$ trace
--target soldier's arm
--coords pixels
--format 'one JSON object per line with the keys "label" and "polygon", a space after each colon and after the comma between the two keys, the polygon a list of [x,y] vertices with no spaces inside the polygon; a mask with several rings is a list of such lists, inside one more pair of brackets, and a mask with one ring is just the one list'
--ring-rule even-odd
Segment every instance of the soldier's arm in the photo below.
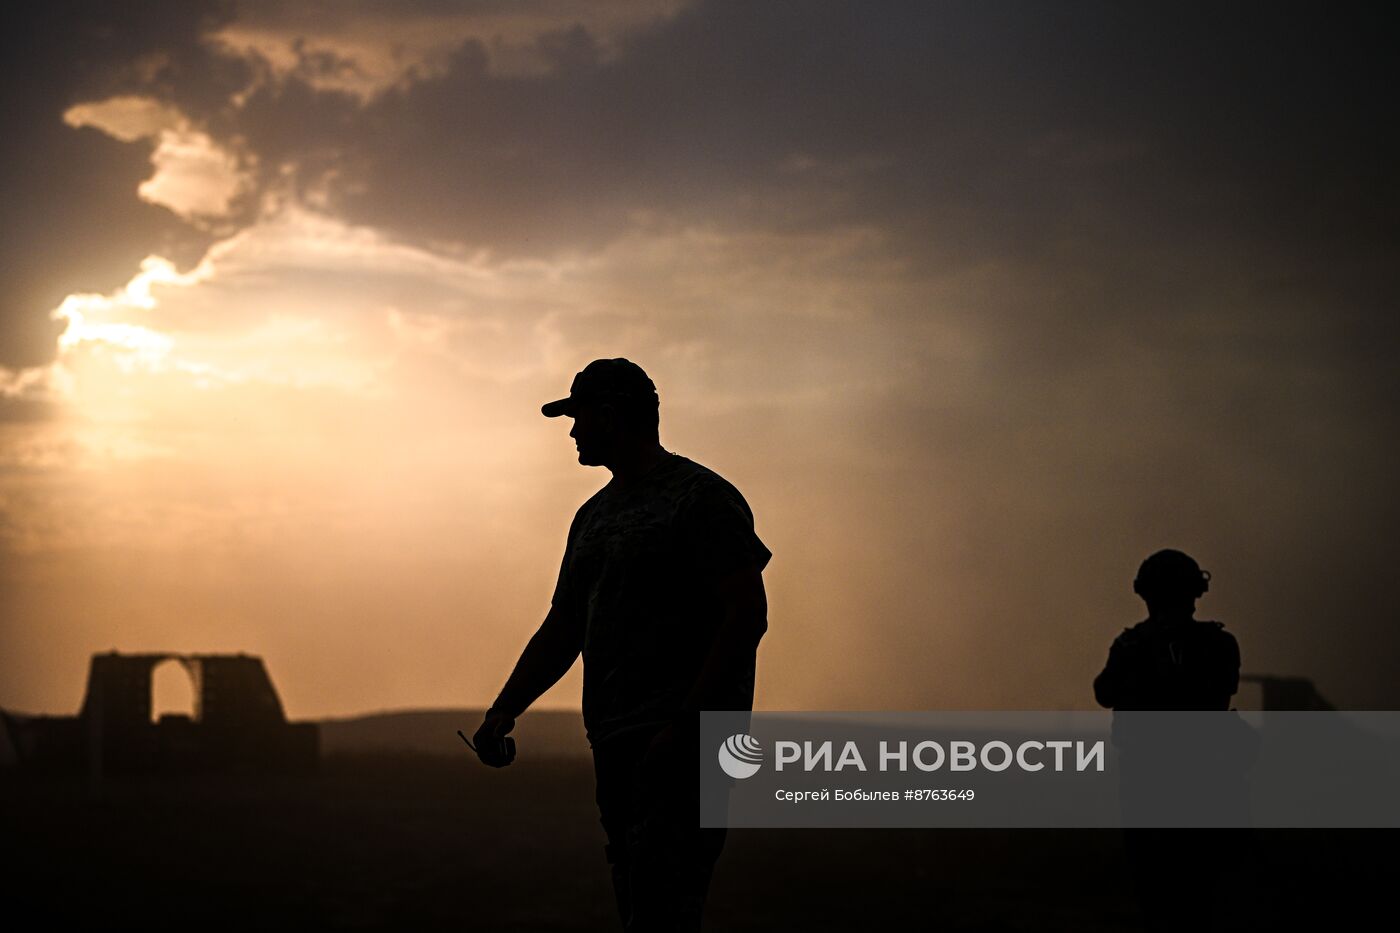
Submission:
{"label": "soldier's arm", "polygon": [[1125,650],[1124,645],[1124,636],[1120,635],[1112,644],[1105,667],[1095,679],[1093,684],[1096,701],[1105,708],[1113,708],[1120,701],[1121,697]]}
{"label": "soldier's arm", "polygon": [[1241,660],[1238,643],[1234,636],[1222,630],[1226,643],[1222,674],[1222,688],[1227,699],[1226,705],[1228,705],[1228,698],[1234,696],[1238,691]]}
{"label": "soldier's arm", "polygon": [[732,683],[735,673],[745,670],[759,642],[767,630],[767,601],[761,571],[750,565],[731,572],[718,579],[716,584],[723,608],[723,618],[697,679],[682,704],[682,711],[690,712],[714,707],[716,689]]}
{"label": "soldier's arm", "polygon": [[517,717],[568,672],[581,651],[583,644],[583,624],[577,613],[555,604],[525,647],[505,685],[490,709],[513,719]]}

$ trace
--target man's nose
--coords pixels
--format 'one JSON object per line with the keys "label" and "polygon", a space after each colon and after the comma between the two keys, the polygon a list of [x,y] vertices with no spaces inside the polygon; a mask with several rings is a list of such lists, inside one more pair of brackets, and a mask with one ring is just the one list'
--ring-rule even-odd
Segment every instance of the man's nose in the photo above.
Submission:
{"label": "man's nose", "polygon": [[577,421],[575,420],[568,435],[572,438],[577,438]]}

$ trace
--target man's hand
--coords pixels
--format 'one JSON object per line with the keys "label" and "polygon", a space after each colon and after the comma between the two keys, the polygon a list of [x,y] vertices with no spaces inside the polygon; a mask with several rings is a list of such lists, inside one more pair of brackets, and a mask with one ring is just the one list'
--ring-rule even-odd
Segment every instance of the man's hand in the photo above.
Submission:
{"label": "man's hand", "polygon": [[515,756],[515,740],[507,735],[514,729],[515,719],[494,708],[487,711],[482,723],[473,736],[473,744],[481,761],[491,767],[503,767],[511,763]]}

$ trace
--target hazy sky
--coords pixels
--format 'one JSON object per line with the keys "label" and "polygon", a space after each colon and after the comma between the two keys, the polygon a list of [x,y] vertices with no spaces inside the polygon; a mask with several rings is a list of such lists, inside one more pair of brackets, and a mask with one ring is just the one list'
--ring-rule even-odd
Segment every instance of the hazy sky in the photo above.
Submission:
{"label": "hazy sky", "polygon": [[[1390,36],[1364,7],[1085,3],[658,2],[530,0],[199,4],[36,3],[6,15],[0,176],[0,706],[72,713],[94,650],[248,651],[264,656],[292,717],[489,702],[545,611],[573,511],[608,475],[577,465],[567,422],[538,414],[593,357],[627,356],[646,367],[662,394],[662,444],[721,472],[745,493],[769,548],[770,629],[760,649],[757,706],[772,709],[1086,708],[1110,639],[1143,616],[1130,584],[1139,560],[1162,546],[1186,549],[1215,575],[1198,617],[1224,620],[1240,639],[1246,671],[1310,675],[1339,706],[1396,709],[1397,401],[1397,72]],[[578,666],[540,704],[578,708]]]}

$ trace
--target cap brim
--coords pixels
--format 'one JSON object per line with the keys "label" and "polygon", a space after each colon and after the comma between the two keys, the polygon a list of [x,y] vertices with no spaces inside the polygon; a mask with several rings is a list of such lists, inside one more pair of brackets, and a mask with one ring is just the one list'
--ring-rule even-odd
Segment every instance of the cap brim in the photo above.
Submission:
{"label": "cap brim", "polygon": [[547,403],[541,407],[541,411],[544,416],[552,418],[564,415],[574,415],[575,400],[571,398],[565,398]]}

